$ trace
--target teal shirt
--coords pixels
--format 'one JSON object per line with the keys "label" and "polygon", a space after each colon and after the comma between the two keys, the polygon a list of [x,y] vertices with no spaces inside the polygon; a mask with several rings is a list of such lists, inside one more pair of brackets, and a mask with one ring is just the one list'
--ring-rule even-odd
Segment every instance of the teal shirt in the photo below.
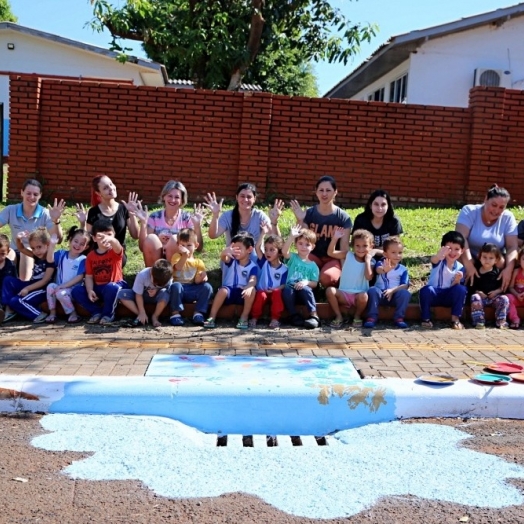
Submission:
{"label": "teal shirt", "polygon": [[295,253],[291,253],[287,262],[288,272],[286,283],[287,286],[291,287],[299,281],[304,280],[318,282],[319,278],[319,269],[316,263],[308,260],[304,261]]}

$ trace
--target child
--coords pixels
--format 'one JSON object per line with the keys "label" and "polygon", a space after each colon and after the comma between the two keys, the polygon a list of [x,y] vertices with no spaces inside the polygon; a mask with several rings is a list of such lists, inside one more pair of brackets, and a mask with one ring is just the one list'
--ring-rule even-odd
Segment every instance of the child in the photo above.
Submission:
{"label": "child", "polygon": [[392,236],[385,239],[382,246],[383,254],[384,258],[376,264],[376,270],[377,277],[375,285],[369,289],[368,296],[369,296],[368,317],[364,325],[365,328],[371,328],[375,327],[378,317],[378,309],[380,305],[395,306],[394,317],[394,325],[401,329],[406,329],[408,326],[404,320],[405,315],[411,296],[408,290],[409,284],[409,280],[407,268],[400,263],[403,256],[403,246],[402,242],[398,236]]}
{"label": "child", "polygon": [[518,266],[513,272],[507,296],[509,300],[509,308],[508,317],[510,321],[509,327],[512,329],[518,329],[520,326],[520,319],[517,312],[517,306],[524,306],[524,247],[519,252],[517,262]]}
{"label": "child", "polygon": [[463,265],[458,261],[464,250],[465,240],[462,234],[456,231],[450,231],[443,235],[439,252],[431,257],[432,267],[427,285],[420,289],[420,303],[423,328],[433,328],[430,318],[430,309],[434,306],[440,306],[451,307],[451,328],[460,330],[465,328],[460,321],[468,289],[463,285]]}
{"label": "child", "polygon": [[69,250],[60,250],[55,252],[56,242],[57,238],[51,238],[50,247],[47,258],[48,262],[54,262],[57,269],[55,282],[49,284],[46,291],[49,314],[45,320],[48,323],[55,323],[57,318],[56,313],[56,306],[57,300],[60,302],[65,312],[68,316],[67,322],[71,324],[78,323],[80,319],[76,312],[75,308],[72,301],[72,288],[83,281],[85,272],[85,261],[86,257],[83,253],[87,249],[90,239],[90,235],[83,229],[74,226],[70,228],[67,237],[69,244]]}
{"label": "child", "polygon": [[494,244],[490,243],[486,243],[481,248],[479,252],[478,258],[475,262],[475,268],[479,276],[474,277],[473,282],[469,290],[471,294],[471,312],[472,322],[475,328],[480,329],[485,329],[485,323],[484,306],[492,304],[495,308],[496,326],[502,329],[508,328],[508,324],[506,320],[510,302],[509,296],[503,295],[502,284],[500,277],[501,270],[497,266],[502,259],[502,255],[498,247]]}
{"label": "child", "polygon": [[340,283],[338,288],[331,286],[326,289],[326,298],[336,316],[329,325],[333,328],[340,328],[343,324],[343,318],[340,307],[350,308],[355,305],[355,313],[352,323],[352,327],[359,328],[363,326],[361,317],[368,303],[368,295],[369,283],[373,276],[373,268],[375,261],[372,256],[373,250],[373,234],[361,228],[353,232],[350,243],[352,251],[348,252],[336,250],[337,241],[344,236],[344,228],[336,227],[327,252],[329,257],[345,260],[342,269]]}
{"label": "child", "polygon": [[[106,219],[99,219],[93,224],[91,233],[98,246],[87,255],[86,262],[85,286],[75,286],[72,290],[72,296],[74,300],[90,313],[89,324],[98,324],[105,325],[114,321],[114,315],[118,301],[117,296],[120,289],[129,287],[123,279],[122,266],[124,252],[121,244],[115,237],[115,231],[110,220]],[[103,301],[102,305],[98,302],[100,297]]]}
{"label": "child", "polygon": [[196,302],[195,308],[192,320],[193,324],[203,326],[210,301],[214,288],[207,282],[208,278],[203,260],[194,257],[194,253],[199,247],[197,234],[193,229],[185,228],[179,231],[177,239],[177,247],[178,253],[174,254],[171,260],[174,281],[171,287],[170,298],[171,311],[170,322],[174,327],[183,325],[184,321],[179,312],[184,310],[183,304]]}
{"label": "child", "polygon": [[[282,249],[283,258],[288,261],[288,274],[285,287],[282,292],[284,304],[290,315],[290,322],[297,327],[303,326],[307,329],[314,329],[320,327],[320,320],[317,314],[316,305],[313,289],[317,287],[319,279],[319,269],[316,263],[308,259],[315,246],[316,236],[314,232],[297,225],[293,227]],[[305,321],[297,311],[296,306],[297,301],[305,303],[309,316]],[[298,253],[290,253],[290,248],[293,241]]]}
{"label": "child", "polygon": [[136,276],[132,289],[120,289],[117,296],[118,300],[136,315],[136,319],[128,323],[126,327],[134,327],[147,324],[148,318],[145,308],[145,303],[152,303],[156,304],[151,320],[153,327],[158,327],[161,325],[159,318],[168,303],[170,296],[170,287],[172,283],[172,268],[170,262],[164,259],[160,259],[155,262],[151,268],[146,268],[140,271]]}
{"label": "child", "polygon": [[[3,282],[6,276],[17,277],[16,267],[14,263],[7,256],[9,252],[10,248],[10,241],[8,237],[4,234],[0,234],[0,295],[3,288]],[[0,323],[4,321],[5,314],[2,303],[0,306]]]}
{"label": "child", "polygon": [[204,328],[214,328],[216,316],[222,304],[234,304],[243,305],[242,313],[236,327],[242,329],[248,329],[248,319],[256,294],[255,288],[257,281],[257,266],[251,259],[251,254],[254,249],[254,239],[252,235],[245,232],[241,232],[233,237],[230,246],[225,248],[221,254],[221,260],[224,264],[225,269],[222,287],[218,291],[213,301],[209,318],[204,323]]}
{"label": "child", "polygon": [[[285,285],[287,274],[287,266],[281,262],[283,239],[279,236],[275,235],[271,235],[265,238],[265,234],[269,232],[269,227],[264,224],[261,228],[262,232],[256,244],[256,250],[258,259],[259,275],[255,300],[251,312],[252,317],[249,322],[249,326],[255,328],[258,320],[262,314],[263,308],[267,301],[271,302],[271,307],[270,311],[271,319],[269,326],[272,330],[280,327],[280,318],[284,308],[282,297],[282,291]],[[262,252],[262,244],[264,244],[264,252]]]}
{"label": "child", "polygon": [[[53,276],[55,268],[54,263],[47,260],[47,256],[51,239],[49,234],[45,228],[39,228],[31,233],[27,231],[20,232],[16,238],[17,250],[34,260],[31,281],[23,281],[10,275],[4,279],[2,291],[2,304],[6,305],[4,322],[11,320],[18,313],[36,323],[43,323],[48,315],[41,311],[39,307],[46,297],[46,286]],[[24,247],[23,238],[28,238],[29,248]],[[55,237],[54,242],[58,241]]]}

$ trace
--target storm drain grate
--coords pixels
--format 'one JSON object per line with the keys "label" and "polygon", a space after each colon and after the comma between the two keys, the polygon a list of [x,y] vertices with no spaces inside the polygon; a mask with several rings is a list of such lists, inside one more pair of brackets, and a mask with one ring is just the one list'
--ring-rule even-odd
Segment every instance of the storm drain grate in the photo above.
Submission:
{"label": "storm drain grate", "polygon": [[303,446],[307,447],[316,446],[324,446],[328,445],[328,439],[324,436],[299,436],[277,435],[219,435],[216,439],[216,447],[252,447],[256,448],[267,447],[294,447]]}

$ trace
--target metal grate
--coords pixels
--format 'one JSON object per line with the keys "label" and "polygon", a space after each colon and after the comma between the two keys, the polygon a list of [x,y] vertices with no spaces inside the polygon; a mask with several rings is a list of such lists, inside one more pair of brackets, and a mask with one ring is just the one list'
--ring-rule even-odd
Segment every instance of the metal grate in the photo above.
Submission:
{"label": "metal grate", "polygon": [[218,435],[216,439],[216,447],[251,447],[255,448],[268,447],[295,447],[328,446],[328,438],[325,436],[299,436],[277,435]]}

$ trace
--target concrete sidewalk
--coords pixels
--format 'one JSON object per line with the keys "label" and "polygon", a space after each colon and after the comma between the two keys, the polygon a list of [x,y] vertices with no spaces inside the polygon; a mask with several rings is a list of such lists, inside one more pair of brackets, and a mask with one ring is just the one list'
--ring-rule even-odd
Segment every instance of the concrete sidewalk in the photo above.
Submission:
{"label": "concrete sidewalk", "polygon": [[209,330],[194,326],[150,328],[124,328],[118,323],[105,327],[79,324],[71,326],[61,322],[54,325],[35,325],[21,321],[1,325],[0,358],[0,375],[20,375],[135,376],[144,375],[152,357],[157,354],[245,355],[291,357],[348,357],[366,377],[415,378],[425,373],[448,372],[460,378],[470,378],[482,370],[482,366],[463,362],[468,361],[486,362],[507,361],[524,364],[524,332],[491,328],[481,331],[470,328],[462,331],[453,330],[444,324],[431,330],[423,330],[417,323],[405,331],[391,328],[389,323],[379,323],[374,330],[350,329],[333,330],[325,325],[315,331],[284,327],[278,330],[270,330],[264,325],[252,330],[241,331],[224,321],[219,321],[217,329]]}

